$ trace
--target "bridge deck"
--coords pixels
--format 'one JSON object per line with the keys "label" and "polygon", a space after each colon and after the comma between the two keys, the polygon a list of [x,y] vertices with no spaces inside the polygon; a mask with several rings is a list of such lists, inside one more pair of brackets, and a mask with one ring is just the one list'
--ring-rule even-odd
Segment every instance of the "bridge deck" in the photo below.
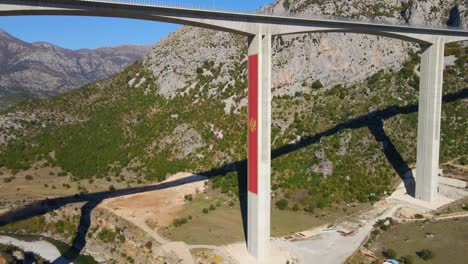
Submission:
{"label": "bridge deck", "polygon": [[[272,14],[264,10],[256,11],[242,11],[216,10],[207,7],[203,8],[183,5],[174,1],[144,0],[0,0],[0,5],[21,6],[26,8],[19,10],[4,10],[0,8],[0,15],[30,15],[53,14],[54,9],[58,12],[57,8],[67,9],[70,15],[95,15],[136,18],[183,24],[204,27],[254,36],[257,32],[257,28],[253,29],[252,25],[266,25],[268,33],[273,35],[318,32],[352,32],[379,35],[400,38],[405,37],[411,41],[420,40],[433,43],[432,39],[428,41],[427,36],[434,35],[446,37],[457,37],[453,41],[468,39],[468,30],[460,28],[405,24],[393,24],[381,21],[362,20],[343,18],[314,16],[306,14],[292,14],[282,15]],[[35,7],[36,8],[27,10],[26,7]]]}

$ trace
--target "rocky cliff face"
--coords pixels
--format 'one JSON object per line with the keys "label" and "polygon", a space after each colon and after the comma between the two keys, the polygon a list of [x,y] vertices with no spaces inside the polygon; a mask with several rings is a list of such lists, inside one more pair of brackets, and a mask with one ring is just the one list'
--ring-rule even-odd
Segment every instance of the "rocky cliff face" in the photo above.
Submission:
{"label": "rocky cliff face", "polygon": [[[327,86],[338,84],[350,85],[366,78],[382,69],[397,68],[407,59],[408,50],[417,48],[414,44],[397,40],[374,36],[342,33],[329,33],[325,34],[310,34],[279,37],[274,40],[273,77],[274,95],[292,95],[308,88],[302,84],[319,80]],[[246,50],[246,39],[229,34],[196,28],[185,27],[176,31],[156,45],[153,51],[146,60],[146,64],[158,79],[159,93],[169,98],[182,91],[193,76],[197,67],[207,61],[212,61],[217,65],[221,65],[222,71],[217,82],[233,84],[225,79],[233,65],[244,59]],[[407,23],[422,25],[446,25],[468,27],[467,10],[466,4],[459,0],[409,1],[384,0],[372,1],[354,0],[348,1],[311,0],[281,0],[263,8],[264,12],[279,14],[293,13],[303,15],[335,16],[402,24]]]}
{"label": "rocky cliff face", "polygon": [[6,96],[14,94],[22,94],[29,97],[37,97],[52,96],[75,89],[85,84],[109,77],[121,71],[130,64],[144,57],[151,49],[147,46],[135,46],[131,45],[101,48],[94,50],[83,49],[74,51],[61,48],[51,44],[42,42],[32,43],[27,43],[12,36],[0,29],[0,96]]}

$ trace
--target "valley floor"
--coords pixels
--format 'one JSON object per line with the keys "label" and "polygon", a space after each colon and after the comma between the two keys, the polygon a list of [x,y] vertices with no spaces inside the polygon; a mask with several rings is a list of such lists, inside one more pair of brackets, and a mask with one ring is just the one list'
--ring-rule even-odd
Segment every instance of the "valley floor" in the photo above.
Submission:
{"label": "valley floor", "polygon": [[[179,173],[158,184],[166,186],[166,188],[141,187],[141,191],[130,191],[117,196],[104,199],[96,208],[109,212],[108,218],[116,217],[115,221],[122,219],[141,230],[145,236],[150,237],[165,256],[169,263],[199,264],[210,263],[223,263],[227,264],[248,263],[253,261],[247,253],[243,239],[242,219],[239,205],[230,203],[229,197],[219,195],[211,197],[204,178],[188,173]],[[272,244],[273,256],[264,263],[272,264],[279,263],[284,264],[288,260],[292,263],[343,263],[359,249],[365,250],[360,246],[366,242],[376,223],[380,223],[388,218],[392,218],[402,222],[410,222],[419,221],[419,218],[438,220],[468,216],[465,212],[434,211],[431,205],[418,202],[406,194],[403,182],[394,193],[385,199],[372,205],[345,205],[316,212],[314,217],[303,212],[281,211],[272,207],[272,231],[273,235]],[[440,206],[468,196],[465,182],[440,177]],[[8,211],[11,205],[3,204],[0,212]],[[20,192],[28,189],[26,181],[20,188]],[[108,257],[101,255],[95,259],[104,260]],[[185,219],[185,223],[175,224],[179,219]],[[28,192],[32,199],[37,196],[32,192]],[[109,223],[100,223],[100,225],[109,228]],[[88,237],[93,237],[92,231],[88,231]],[[4,192],[1,196],[8,197],[8,192]],[[374,248],[379,249],[385,246],[379,245]],[[87,254],[93,251],[86,248]],[[96,236],[101,238],[102,231]],[[374,255],[379,255],[378,249]],[[172,186],[174,182],[180,183]]]}

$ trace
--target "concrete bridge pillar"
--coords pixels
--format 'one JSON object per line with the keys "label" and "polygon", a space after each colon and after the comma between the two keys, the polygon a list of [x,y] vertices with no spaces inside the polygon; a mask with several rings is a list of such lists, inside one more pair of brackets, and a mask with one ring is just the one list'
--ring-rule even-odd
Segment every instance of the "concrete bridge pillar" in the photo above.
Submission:
{"label": "concrete bridge pillar", "polygon": [[271,35],[258,33],[256,36],[249,37],[248,44],[248,197],[247,220],[247,246],[249,253],[259,260],[263,259],[269,255],[270,241],[270,184],[271,144],[271,62],[272,57]]}
{"label": "concrete bridge pillar", "polygon": [[418,127],[416,177],[416,198],[425,201],[430,202],[434,201],[438,191],[439,153],[440,143],[440,128],[442,95],[443,74],[444,64],[444,39],[440,36],[432,45],[422,46],[422,50],[419,98]]}

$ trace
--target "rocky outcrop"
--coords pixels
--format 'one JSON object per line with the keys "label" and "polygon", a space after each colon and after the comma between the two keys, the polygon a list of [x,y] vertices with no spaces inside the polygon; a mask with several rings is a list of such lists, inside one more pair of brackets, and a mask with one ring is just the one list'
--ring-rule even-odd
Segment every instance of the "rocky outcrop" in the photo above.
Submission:
{"label": "rocky outcrop", "polygon": [[61,48],[52,44],[43,42],[27,43],[16,38],[4,31],[0,30],[0,96],[5,96],[13,94],[23,94],[29,97],[39,97],[52,96],[75,89],[85,84],[107,78],[121,71],[130,64],[143,58],[150,50],[150,46],[138,46],[130,45],[100,48],[95,50],[84,49],[75,51]]}

